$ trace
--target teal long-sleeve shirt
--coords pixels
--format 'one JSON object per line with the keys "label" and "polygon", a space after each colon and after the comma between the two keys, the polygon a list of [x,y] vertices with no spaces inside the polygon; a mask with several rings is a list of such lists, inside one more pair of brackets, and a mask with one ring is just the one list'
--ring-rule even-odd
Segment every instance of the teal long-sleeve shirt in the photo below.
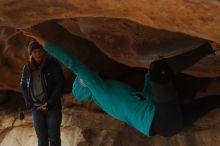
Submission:
{"label": "teal long-sleeve shirt", "polygon": [[[49,54],[54,57],[61,62],[68,68],[77,76],[73,84],[72,92],[75,97],[80,100],[84,101],[89,100],[93,100],[107,113],[118,120],[122,121],[135,128],[144,134],[150,137],[150,129],[153,119],[155,112],[155,105],[152,99],[148,75],[146,75],[145,79],[145,83],[143,91],[138,92],[134,89],[126,84],[115,80],[105,80],[101,79],[98,75],[90,70],[82,63],[76,58],[72,55],[53,43],[49,42],[44,46],[45,51]],[[147,100],[143,100],[136,96],[136,93],[142,94]]]}

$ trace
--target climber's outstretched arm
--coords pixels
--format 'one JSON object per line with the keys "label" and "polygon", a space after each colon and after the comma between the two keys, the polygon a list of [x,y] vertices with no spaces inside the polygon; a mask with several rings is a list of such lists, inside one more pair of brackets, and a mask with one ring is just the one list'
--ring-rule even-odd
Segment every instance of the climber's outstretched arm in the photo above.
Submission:
{"label": "climber's outstretched arm", "polygon": [[41,35],[39,31],[35,30],[30,28],[31,29],[24,29],[20,31],[25,35],[33,38],[39,42],[44,48],[45,51],[49,54],[55,58],[59,61],[63,63],[66,67],[76,74],[79,78],[83,80],[84,84],[93,92],[99,91],[100,93],[100,89],[101,89],[105,88],[105,84],[103,80],[95,73],[89,69],[74,56],[68,52],[63,48],[62,48],[55,44],[51,42],[49,42]]}

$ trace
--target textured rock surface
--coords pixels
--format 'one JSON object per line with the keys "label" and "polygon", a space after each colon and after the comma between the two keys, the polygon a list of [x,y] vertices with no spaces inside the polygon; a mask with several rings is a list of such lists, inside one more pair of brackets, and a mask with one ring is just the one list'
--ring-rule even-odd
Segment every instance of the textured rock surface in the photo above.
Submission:
{"label": "textured rock surface", "polygon": [[[128,68],[125,66],[114,62],[101,53],[94,44],[84,39],[79,38],[70,34],[64,29],[55,22],[51,22],[45,23],[37,27],[41,30],[46,34],[49,39],[53,41],[66,48],[92,69],[97,72],[101,72],[102,75],[112,78],[120,75],[122,71]],[[20,82],[20,78],[22,67],[28,58],[27,49],[28,43],[31,39],[25,37],[15,30],[7,27],[2,27],[0,30],[0,77],[1,75],[0,82],[0,89],[20,91],[20,87],[19,86]],[[64,68],[67,77],[70,85],[73,74],[69,72]],[[111,70],[118,70],[118,72],[114,72],[110,73]]]}
{"label": "textured rock surface", "polygon": [[46,20],[57,19],[73,18],[78,17],[102,17],[113,18],[128,19],[149,26],[161,29],[164,29],[176,32],[181,32],[195,36],[212,40],[220,41],[220,27],[219,29],[220,21],[219,15],[220,11],[220,2],[217,0],[172,0],[154,1],[144,0],[134,1],[130,0],[124,1],[102,0],[91,1],[89,0],[84,1],[78,0],[70,0],[66,1],[56,0],[33,1],[27,0],[15,1],[1,0],[0,5],[0,26],[26,27]]}
{"label": "textured rock surface", "polygon": [[[170,56],[180,54],[200,45],[203,41],[202,39],[196,38],[181,34],[160,30],[153,29],[133,22],[117,19],[100,19],[82,18],[80,19],[63,20],[46,22],[36,26],[48,39],[57,43],[67,49],[79,58],[93,70],[106,77],[113,78],[117,78],[122,75],[124,71],[129,68],[121,64],[133,67],[142,67],[146,68],[151,60],[160,56]],[[23,65],[27,59],[27,53],[26,48],[30,39],[23,36],[17,30],[7,27],[1,27],[0,32],[0,80],[0,89],[19,91],[20,76]],[[187,70],[186,73],[202,77],[218,77],[220,74],[220,59],[219,55],[212,55],[205,58],[195,65]],[[66,70],[65,71],[70,85],[72,77],[71,73]],[[120,63],[113,62],[112,59]]]}
{"label": "textured rock surface", "polygon": [[[91,18],[80,18],[72,20],[63,20],[58,23],[65,28],[70,32],[74,34],[87,39],[91,41],[96,44],[96,46],[109,57],[118,62],[134,67],[147,67],[149,63],[158,58],[158,56],[166,57],[170,57],[186,52],[195,48],[204,43],[204,40],[197,38],[191,37],[183,34],[170,32],[168,31],[155,29],[148,27],[129,21],[117,19]],[[199,63],[187,70],[186,72],[192,74],[196,76],[207,76],[209,77],[218,76],[219,69],[219,65],[218,63],[220,59],[219,56],[212,56],[210,57],[206,57]],[[213,65],[206,65],[211,64]],[[209,70],[209,72],[206,71]]]}
{"label": "textured rock surface", "polygon": [[[177,135],[170,138],[165,138],[158,136],[152,138],[148,138],[138,132],[134,129],[127,126],[124,123],[117,121],[102,113],[96,113],[90,112],[84,109],[75,107],[71,109],[65,109],[63,112],[63,118],[61,131],[62,145],[65,146],[130,146],[145,145],[152,146],[150,145],[163,146],[186,146],[190,145],[207,146],[207,145],[218,146],[220,139],[219,110],[213,111],[203,119],[198,122],[191,128]],[[25,118],[22,122],[18,118],[18,114],[17,112],[13,114],[4,115],[0,115],[1,122],[0,127],[0,146],[37,146],[35,133],[32,127],[32,121],[31,116],[29,112],[25,114]]]}

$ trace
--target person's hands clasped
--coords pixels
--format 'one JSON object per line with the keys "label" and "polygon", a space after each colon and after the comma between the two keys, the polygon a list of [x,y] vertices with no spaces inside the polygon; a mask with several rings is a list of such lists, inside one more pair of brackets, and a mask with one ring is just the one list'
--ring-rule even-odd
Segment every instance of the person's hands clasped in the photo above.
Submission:
{"label": "person's hands clasped", "polygon": [[48,104],[47,103],[41,104],[39,104],[35,103],[34,106],[36,109],[37,110],[44,110],[44,111],[48,109],[47,105],[48,107]]}
{"label": "person's hands clasped", "polygon": [[31,28],[27,28],[25,29],[20,29],[20,30],[24,35],[32,38],[36,40],[37,42],[43,46],[46,44],[46,41],[39,31],[36,30]]}

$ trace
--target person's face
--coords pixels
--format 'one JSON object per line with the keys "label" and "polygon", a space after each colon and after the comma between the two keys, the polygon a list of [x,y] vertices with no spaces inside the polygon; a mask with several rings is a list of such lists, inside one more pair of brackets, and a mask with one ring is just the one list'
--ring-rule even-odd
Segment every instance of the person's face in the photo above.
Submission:
{"label": "person's face", "polygon": [[45,52],[41,49],[36,49],[32,51],[31,55],[36,62],[39,63],[43,60],[45,56]]}

